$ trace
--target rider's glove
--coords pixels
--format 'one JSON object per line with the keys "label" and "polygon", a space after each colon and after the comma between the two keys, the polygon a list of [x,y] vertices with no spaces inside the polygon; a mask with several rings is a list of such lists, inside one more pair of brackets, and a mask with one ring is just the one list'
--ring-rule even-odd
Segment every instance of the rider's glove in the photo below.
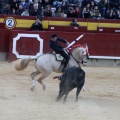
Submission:
{"label": "rider's glove", "polygon": [[67,42],[67,44],[66,42],[67,46],[71,43]]}

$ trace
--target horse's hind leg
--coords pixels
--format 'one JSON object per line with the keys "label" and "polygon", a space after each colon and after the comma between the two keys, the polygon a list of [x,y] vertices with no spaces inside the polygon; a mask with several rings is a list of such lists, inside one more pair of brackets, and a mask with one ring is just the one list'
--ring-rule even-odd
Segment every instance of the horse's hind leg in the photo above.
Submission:
{"label": "horse's hind leg", "polygon": [[44,73],[46,74],[42,73],[42,75],[37,81],[42,85],[42,89],[45,90],[46,89],[46,85],[42,82],[42,80],[50,75],[50,73]]}
{"label": "horse's hind leg", "polygon": [[34,77],[37,75],[41,73],[38,71],[36,71],[30,74],[32,80],[32,84],[31,91],[34,91],[35,86],[35,82]]}

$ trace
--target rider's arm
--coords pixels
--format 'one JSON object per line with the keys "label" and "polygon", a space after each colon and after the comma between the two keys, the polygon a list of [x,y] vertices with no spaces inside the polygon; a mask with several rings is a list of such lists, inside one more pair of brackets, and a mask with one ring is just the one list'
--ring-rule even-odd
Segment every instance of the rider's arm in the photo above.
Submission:
{"label": "rider's arm", "polygon": [[67,43],[67,40],[63,39],[58,37],[58,39],[57,37],[58,41],[60,41],[66,43]]}
{"label": "rider's arm", "polygon": [[50,44],[50,47],[55,51],[63,51],[63,48],[61,47],[59,47],[53,44]]}

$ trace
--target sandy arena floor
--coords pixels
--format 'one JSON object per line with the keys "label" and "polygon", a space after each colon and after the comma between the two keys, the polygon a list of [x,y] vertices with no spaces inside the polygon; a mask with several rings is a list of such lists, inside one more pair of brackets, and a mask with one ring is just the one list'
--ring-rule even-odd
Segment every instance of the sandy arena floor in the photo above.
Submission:
{"label": "sandy arena floor", "polygon": [[75,95],[76,89],[70,92],[69,96],[68,94],[67,102],[65,103],[64,104],[62,100],[58,102],[55,101],[55,100],[58,94],[59,86],[59,81],[57,80],[53,80],[52,77],[57,74],[56,73],[52,73],[49,77],[44,80],[44,82],[46,85],[46,91],[43,91],[41,86],[36,80],[36,87],[34,92],[30,91],[31,84],[31,80],[29,74],[35,70],[35,69],[32,63],[29,66],[26,70],[20,72],[16,71],[15,70],[12,63],[4,62],[0,62],[0,120],[120,120],[120,68],[114,68],[108,67],[110,68],[102,67],[83,67],[86,73],[86,76],[85,91],[80,93],[78,102],[75,102]]}

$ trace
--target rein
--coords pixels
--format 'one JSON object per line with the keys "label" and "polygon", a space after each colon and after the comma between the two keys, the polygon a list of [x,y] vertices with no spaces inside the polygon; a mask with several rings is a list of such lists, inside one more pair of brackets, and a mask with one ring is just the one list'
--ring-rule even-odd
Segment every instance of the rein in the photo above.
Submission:
{"label": "rein", "polygon": [[79,66],[80,67],[81,67],[80,64],[81,63],[77,60],[75,58],[72,54],[70,54]]}

